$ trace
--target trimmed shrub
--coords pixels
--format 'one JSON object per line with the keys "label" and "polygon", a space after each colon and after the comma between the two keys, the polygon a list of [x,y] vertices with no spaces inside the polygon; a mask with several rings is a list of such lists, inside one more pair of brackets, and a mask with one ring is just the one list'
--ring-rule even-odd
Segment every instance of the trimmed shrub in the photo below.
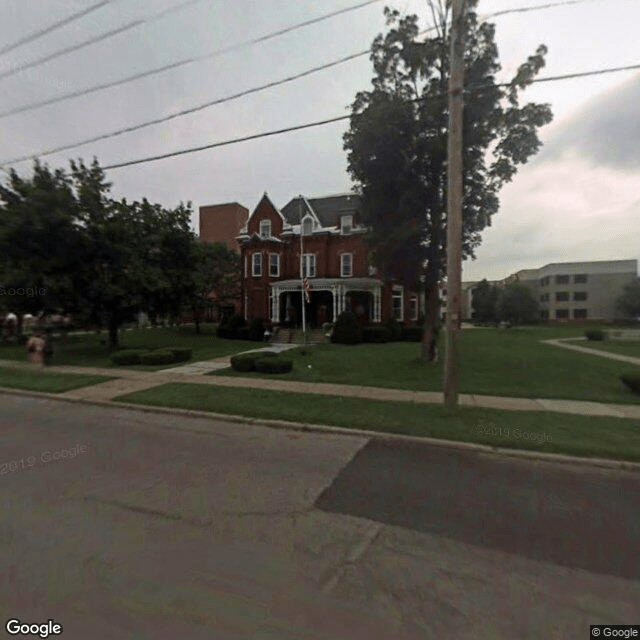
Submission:
{"label": "trimmed shrub", "polygon": [[113,353],[110,358],[113,363],[120,366],[135,365],[141,364],[141,357],[149,352],[148,350],[138,349],[123,349],[125,350],[120,350]]}
{"label": "trimmed shrub", "polygon": [[423,334],[423,327],[418,325],[413,325],[411,326],[406,326],[402,328],[402,340],[412,342],[421,342]]}
{"label": "trimmed shrub", "polygon": [[249,327],[249,340],[256,341],[260,342],[264,340],[265,323],[263,318],[259,317],[252,320]]}
{"label": "trimmed shrub", "polygon": [[249,372],[254,370],[255,358],[252,354],[239,354],[231,358],[231,365],[233,370],[240,372]]}
{"label": "trimmed shrub", "polygon": [[140,363],[144,365],[154,365],[171,364],[175,362],[175,357],[172,351],[166,350],[157,350],[146,353],[143,353],[140,357]]}
{"label": "trimmed shrub", "polygon": [[250,332],[249,328],[245,326],[246,327],[240,327],[231,337],[234,339],[236,339],[248,341],[250,338]]}
{"label": "trimmed shrub", "polygon": [[389,341],[400,341],[402,338],[402,325],[394,318],[389,318],[383,325],[389,330],[390,336]]}
{"label": "trimmed shrub", "polygon": [[366,343],[385,343],[390,341],[391,334],[388,328],[384,326],[369,326],[363,328],[363,334],[362,341]]}
{"label": "trimmed shrub", "polygon": [[330,334],[333,330],[334,324],[330,322],[326,322],[322,324],[322,333],[326,335],[326,334]]}
{"label": "trimmed shrub", "polygon": [[605,333],[601,330],[597,329],[595,330],[591,330],[585,331],[585,335],[587,340],[594,341],[601,341],[605,339]]}
{"label": "trimmed shrub", "polygon": [[221,323],[217,330],[217,336],[222,338],[233,339],[239,339],[240,337],[239,333],[241,329],[246,328],[247,323],[243,316],[235,314],[230,317]]}
{"label": "trimmed shrub", "polygon": [[171,348],[170,350],[174,355],[174,362],[185,362],[190,360],[192,356],[192,349],[186,348]]}
{"label": "trimmed shrub", "polygon": [[255,363],[257,359],[270,359],[279,356],[276,352],[267,351],[265,352],[247,353],[235,355],[231,359],[231,366],[235,371],[244,372],[255,371]]}
{"label": "trimmed shrub", "polygon": [[621,381],[635,394],[640,394],[640,373],[628,373],[620,376]]}
{"label": "trimmed shrub", "polygon": [[291,371],[293,367],[293,364],[291,360],[286,360],[280,357],[270,358],[269,357],[265,358],[260,357],[255,359],[255,371],[262,373],[286,373]]}
{"label": "trimmed shrub", "polygon": [[348,344],[356,344],[362,341],[362,328],[358,323],[356,317],[353,313],[344,311],[339,315],[335,324],[331,339],[333,343]]}

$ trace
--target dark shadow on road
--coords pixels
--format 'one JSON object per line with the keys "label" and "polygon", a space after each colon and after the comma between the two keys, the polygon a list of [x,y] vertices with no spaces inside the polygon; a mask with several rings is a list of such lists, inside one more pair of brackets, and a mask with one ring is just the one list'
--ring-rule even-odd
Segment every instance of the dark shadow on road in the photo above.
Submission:
{"label": "dark shadow on road", "polygon": [[469,452],[453,452],[428,446],[372,440],[362,449],[319,497],[315,506],[321,510],[361,517],[392,525],[443,536],[460,541],[559,565],[632,579],[640,578],[640,477],[627,472],[617,472],[497,457]]}

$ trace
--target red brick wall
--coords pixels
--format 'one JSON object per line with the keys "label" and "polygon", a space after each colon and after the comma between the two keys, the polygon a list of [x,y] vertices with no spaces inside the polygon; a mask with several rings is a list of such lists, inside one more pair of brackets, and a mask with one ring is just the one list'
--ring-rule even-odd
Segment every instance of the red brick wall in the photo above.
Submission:
{"label": "red brick wall", "polygon": [[204,206],[199,208],[199,230],[201,242],[223,242],[232,250],[239,252],[239,246],[236,240],[241,228],[246,224],[249,213],[248,209],[237,203],[229,203],[225,204]]}

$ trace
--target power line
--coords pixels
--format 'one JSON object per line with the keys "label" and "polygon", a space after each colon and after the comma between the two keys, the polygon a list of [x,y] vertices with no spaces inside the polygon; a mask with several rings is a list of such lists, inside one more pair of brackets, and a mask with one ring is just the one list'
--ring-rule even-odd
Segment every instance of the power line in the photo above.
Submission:
{"label": "power line", "polygon": [[[87,95],[155,75],[189,64],[202,61],[247,46],[259,43],[291,31],[345,12],[354,10],[379,0],[370,0],[369,2],[344,9],[275,32],[258,38],[226,47],[201,56],[188,58],[114,81],[97,84],[87,88],[75,91],[0,112],[0,118],[26,112],[67,100]],[[547,9],[570,4],[580,4],[599,0],[565,0],[557,2],[506,10],[487,15],[481,18],[483,20],[508,14]],[[294,79],[352,60],[370,53],[371,49],[366,49],[297,75]],[[240,93],[243,95],[288,82],[292,79],[285,79],[279,82],[269,83],[253,90]],[[433,27],[420,32],[420,36],[434,30]],[[241,95],[229,96],[228,100],[232,100]],[[222,99],[212,103],[219,104],[226,100]]]}
{"label": "power line", "polygon": [[[348,114],[285,128],[255,134],[177,151],[109,165],[102,167],[106,170],[125,167],[187,154],[271,136],[283,134],[320,126],[352,118],[352,114]],[[545,77],[532,80],[530,84],[537,83],[564,80],[630,70],[640,69],[640,64],[604,69]],[[511,86],[511,82],[487,85],[472,85],[467,88],[481,89],[485,86],[490,88]],[[411,100],[417,102],[426,98],[422,97]]]}
{"label": "power line", "polygon": [[[371,49],[366,49],[287,77],[248,89],[192,107],[174,112],[167,115],[113,131],[45,150],[37,155],[42,157],[88,144],[115,137],[184,116],[255,93],[286,84],[321,71],[371,53]],[[577,4],[595,0],[565,0],[562,2],[550,3],[542,5],[523,8],[529,10],[547,9],[568,3]],[[296,25],[274,33],[258,38],[250,42],[257,42],[274,37],[284,31],[288,31],[301,26]],[[33,154],[11,159],[8,163],[16,163],[32,158]],[[336,11],[334,13],[300,24],[306,24],[336,15]],[[0,118],[13,114],[20,111],[13,110],[8,112],[0,113]],[[420,32],[418,36],[422,36],[436,29],[431,27]],[[365,5],[356,5],[349,8],[341,10],[337,13],[353,10]],[[523,9],[513,9],[500,12],[500,16],[506,13],[523,11]],[[182,65],[182,61],[162,68],[164,70]],[[122,81],[117,81],[101,86],[104,88],[122,83]],[[75,94],[67,94],[67,98],[73,95],[83,95],[87,91],[82,91]],[[40,105],[59,101],[63,98],[46,101]],[[152,72],[145,72],[133,78],[143,77]],[[378,0],[370,0],[364,4],[370,4]],[[492,16],[484,16],[484,20]],[[240,44],[232,47],[244,46]],[[153,73],[160,72],[154,69]]]}
{"label": "power line", "polygon": [[[367,0],[356,5],[332,12],[328,14],[290,26],[264,36],[226,47],[204,55],[185,59],[181,61],[121,80],[117,83],[109,83],[90,88],[84,91],[61,97],[58,101],[99,90],[104,88],[144,77],[183,65],[209,58],[247,46],[266,41],[289,32],[327,19],[380,1],[381,0]],[[74,45],[59,50],[27,63],[12,68],[0,74],[0,79],[13,75],[19,72],[39,65],[85,47],[107,39],[138,26],[161,18],[170,13],[204,0],[189,0],[176,7],[172,7],[150,18],[137,20]],[[52,104],[55,100],[45,101],[45,104]],[[12,114],[20,111],[13,110]]]}
{"label": "power line", "polygon": [[[372,49],[367,49],[293,75],[214,100],[158,118],[117,130],[46,150],[36,154],[30,154],[8,160],[2,164],[12,164],[28,160],[34,157],[43,157],[95,142],[115,137],[161,123],[245,96],[288,83],[370,53]],[[498,14],[513,13],[547,9],[568,4],[579,4],[596,0],[562,0],[564,1],[502,11]],[[285,29],[256,39],[248,42],[257,42],[274,37],[284,31],[288,31],[298,28],[302,25],[321,20],[334,15],[355,9],[379,0],[369,0],[366,3],[350,7]],[[597,72],[587,72],[587,75],[632,69],[636,67],[630,66]],[[419,32],[419,37],[435,30],[435,26]],[[574,76],[552,78],[548,80],[561,79],[568,79],[568,77],[579,77],[585,74],[578,74]],[[173,68],[184,63],[178,62],[163,68]],[[494,84],[493,87],[507,86],[511,83]],[[480,19],[484,20],[497,14],[491,14]],[[248,43],[231,45],[238,48]],[[547,81],[543,79],[537,79],[533,82]],[[148,71],[136,77],[148,75]],[[0,113],[1,118],[9,113]],[[109,86],[123,82],[117,81]]]}
{"label": "power line", "polygon": [[20,39],[0,49],[0,55],[8,52],[22,45],[33,41],[40,37],[66,25],[116,0],[103,0],[91,6],[61,20],[45,28],[27,35]]}
{"label": "power line", "polygon": [[6,78],[22,71],[45,63],[67,54],[78,50],[120,34],[141,25],[156,21],[170,14],[183,9],[188,6],[199,3],[205,0],[187,0],[178,5],[164,10],[147,18],[141,18],[130,22],[126,24],[83,41],[48,54],[29,62],[14,66],[0,74],[0,79]]}

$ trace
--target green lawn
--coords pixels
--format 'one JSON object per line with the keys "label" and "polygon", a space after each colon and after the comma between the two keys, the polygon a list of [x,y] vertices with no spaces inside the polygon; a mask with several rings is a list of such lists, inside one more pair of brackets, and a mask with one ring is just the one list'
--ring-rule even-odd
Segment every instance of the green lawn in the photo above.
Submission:
{"label": "green lawn", "polygon": [[[268,419],[279,419],[444,439],[484,444],[497,447],[537,450],[552,453],[630,460],[640,460],[640,422],[636,420],[580,416],[546,412],[522,412],[469,408],[460,408],[449,414],[443,406],[315,395],[181,383],[164,385],[118,397],[118,401],[154,406],[173,407]],[[523,432],[530,434],[528,440],[523,437]]]}
{"label": "green lawn", "polygon": [[[125,331],[120,331],[120,345],[124,348],[150,348],[173,347],[191,348],[193,350],[192,361],[212,359],[263,346],[255,342],[220,339],[215,334],[215,324],[202,324],[200,335],[196,335],[194,326],[187,325],[175,328],[162,328]],[[101,344],[107,337],[105,332],[97,334],[73,335],[54,339],[54,350],[53,365],[64,365],[102,367],[114,367],[110,359],[109,352],[105,344]],[[0,359],[27,361],[27,354],[24,346],[13,344],[0,344]],[[166,368],[170,365],[136,366],[130,368],[141,370],[156,370]]]}
{"label": "green lawn", "polygon": [[[572,399],[617,403],[640,403],[640,397],[623,388],[619,375],[630,370],[631,365],[540,343],[541,339],[576,336],[584,333],[584,328],[560,327],[536,327],[516,329],[475,328],[461,331],[461,362],[460,389],[462,393],[519,397],[538,397]],[[286,354],[295,361],[292,373],[279,375],[277,379],[283,379],[419,390],[442,390],[443,368],[442,338],[439,363],[422,363],[419,358],[420,345],[416,343],[363,344],[352,346],[327,344],[312,346],[310,355],[303,355],[298,349]],[[217,375],[270,377],[255,373],[243,374],[227,369],[213,373]]]}
{"label": "green lawn", "polygon": [[48,372],[44,370],[31,370],[0,367],[0,387],[29,390],[52,393],[60,393],[74,389],[108,381],[113,378],[105,376]]}
{"label": "green lawn", "polygon": [[577,345],[623,355],[640,358],[640,341],[607,340],[607,341],[583,341],[572,343]]}

